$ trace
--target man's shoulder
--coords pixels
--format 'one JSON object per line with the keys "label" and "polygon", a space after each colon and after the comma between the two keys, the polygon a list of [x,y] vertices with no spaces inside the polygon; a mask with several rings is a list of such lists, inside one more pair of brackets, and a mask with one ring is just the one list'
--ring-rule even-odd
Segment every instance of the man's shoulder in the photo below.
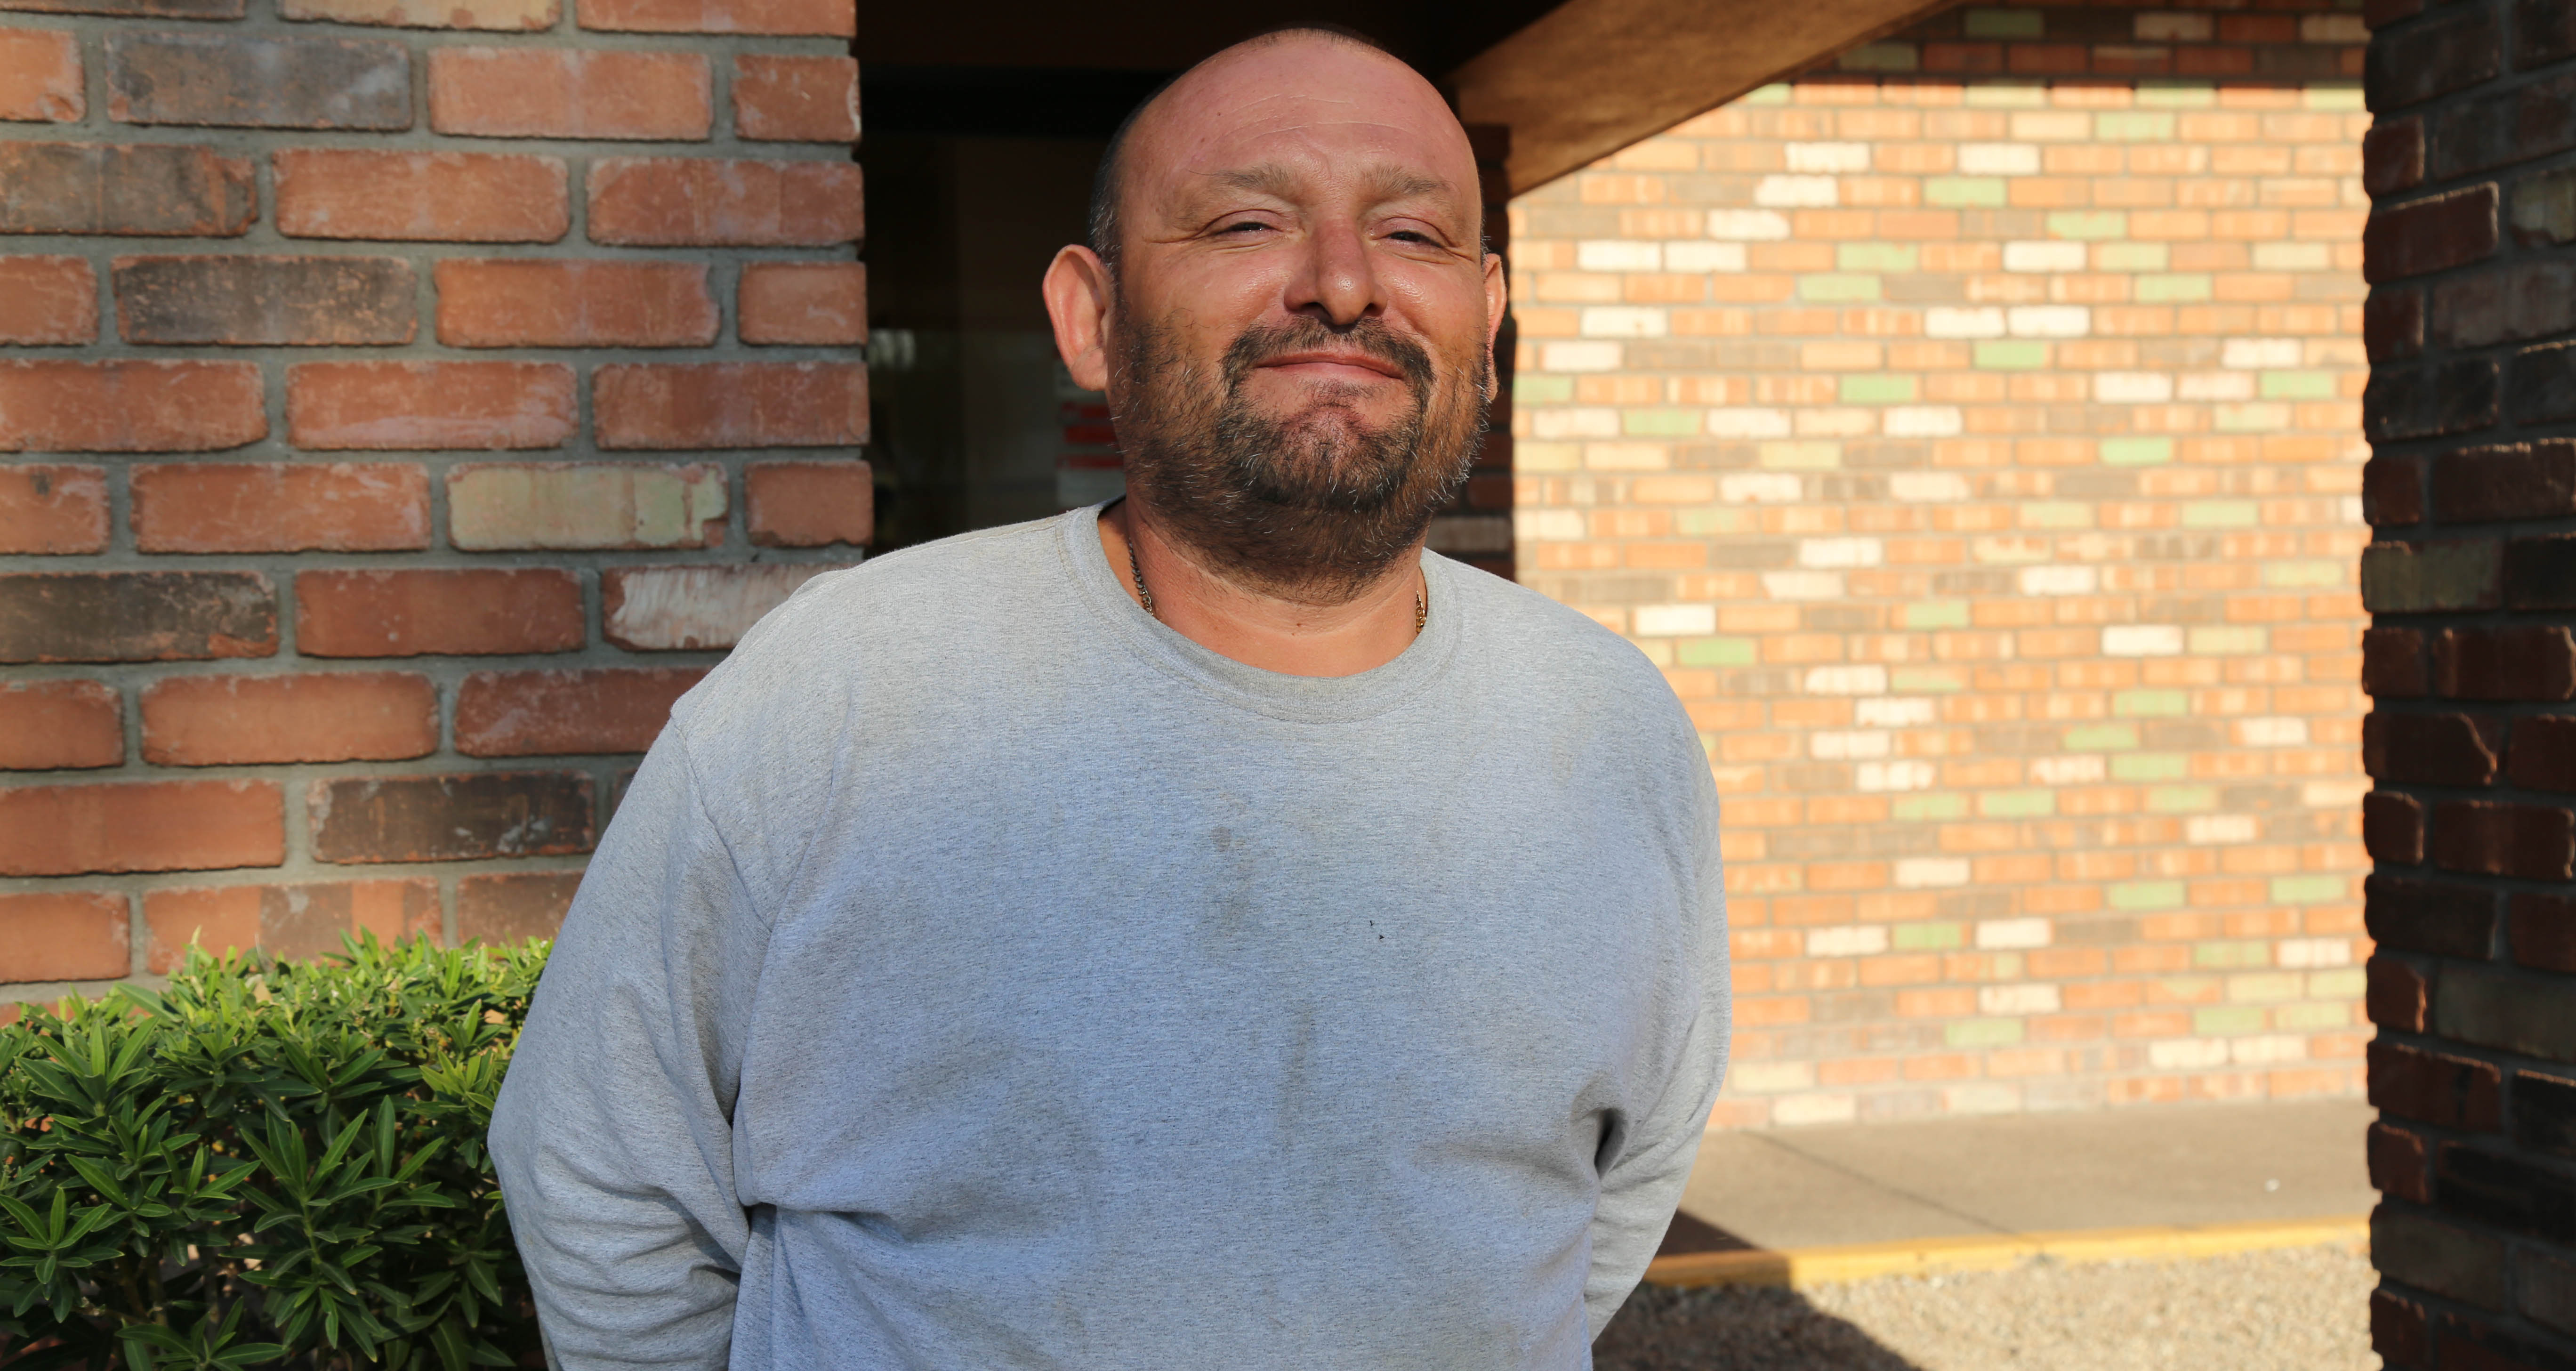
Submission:
{"label": "man's shoulder", "polygon": [[1514,663],[1563,681],[1570,677],[1592,682],[1597,689],[1641,692],[1647,699],[1669,700],[1673,694],[1662,673],[1637,645],[1586,614],[1510,580],[1451,561],[1448,576],[1479,625],[1479,650],[1504,655]]}
{"label": "man's shoulder", "polygon": [[963,624],[1052,583],[1043,570],[1055,555],[1059,517],[957,535],[870,558],[859,565],[813,577],[756,624],[718,667],[684,699],[674,716],[693,732],[718,721],[745,720],[774,705],[803,710],[842,698],[872,677],[916,672]]}

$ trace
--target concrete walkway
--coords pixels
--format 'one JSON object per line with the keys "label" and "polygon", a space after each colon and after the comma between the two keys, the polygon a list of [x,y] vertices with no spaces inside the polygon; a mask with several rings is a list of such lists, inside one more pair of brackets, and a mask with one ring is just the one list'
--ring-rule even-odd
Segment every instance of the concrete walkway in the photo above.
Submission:
{"label": "concrete walkway", "polygon": [[2079,1113],[1998,1116],[1707,1135],[1664,1254],[1751,1248],[1779,1251],[1842,1245],[2101,1229],[2290,1221],[2366,1214],[2377,1199],[2366,1178],[2363,1141],[2374,1111],[2360,1099],[2151,1107]]}

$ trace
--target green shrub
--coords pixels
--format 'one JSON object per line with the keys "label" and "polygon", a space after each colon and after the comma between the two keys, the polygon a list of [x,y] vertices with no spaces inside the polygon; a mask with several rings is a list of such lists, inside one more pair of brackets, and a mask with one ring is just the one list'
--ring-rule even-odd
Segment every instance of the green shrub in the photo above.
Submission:
{"label": "green shrub", "polygon": [[537,1346],[534,1318],[482,1138],[546,951],[539,942],[514,950],[442,950],[418,938],[385,947],[370,936],[320,964],[191,954],[162,993],[123,987],[100,999],[33,1008],[0,1032],[0,1358],[14,1367],[462,1367],[531,1363]]}

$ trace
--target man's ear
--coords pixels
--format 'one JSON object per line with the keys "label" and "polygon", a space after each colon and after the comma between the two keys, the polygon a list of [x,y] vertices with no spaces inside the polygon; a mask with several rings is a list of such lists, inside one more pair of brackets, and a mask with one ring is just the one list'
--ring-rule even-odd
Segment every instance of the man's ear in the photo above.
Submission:
{"label": "man's ear", "polygon": [[1060,355],[1075,384],[1092,391],[1106,391],[1109,369],[1106,335],[1115,294],[1106,264],[1086,246],[1069,245],[1059,250],[1043,278],[1042,291]]}
{"label": "man's ear", "polygon": [[1486,350],[1487,393],[1483,398],[1489,405],[1494,398],[1499,384],[1495,381],[1494,348],[1500,326],[1508,312],[1508,297],[1504,259],[1498,254],[1486,253],[1483,258],[1483,286],[1488,311]]}

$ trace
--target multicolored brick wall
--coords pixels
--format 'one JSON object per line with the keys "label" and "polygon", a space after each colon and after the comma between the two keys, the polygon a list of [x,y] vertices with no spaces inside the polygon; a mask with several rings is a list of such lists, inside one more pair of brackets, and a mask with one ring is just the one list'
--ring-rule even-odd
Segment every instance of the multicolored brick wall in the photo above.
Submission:
{"label": "multicolored brick wall", "polygon": [[190,938],[309,955],[354,929],[493,939],[551,930],[625,775],[670,705],[755,617],[820,567],[854,561],[869,536],[863,289],[852,4],[825,0],[0,0],[0,977],[13,997],[164,968]]}
{"label": "multicolored brick wall", "polygon": [[1739,1036],[1718,1124],[1773,1124],[2357,1092],[2365,1053],[2360,653],[2363,139],[2360,15],[2322,4],[2303,9],[1965,8],[1706,114],[1514,202],[1516,549],[1521,580],[1625,633],[1662,666],[1704,731],[1726,806]]}
{"label": "multicolored brick wall", "polygon": [[2375,199],[2365,235],[2369,377],[2364,505],[2375,536],[2361,563],[2361,589],[2373,622],[2364,639],[2365,759],[2377,784],[2364,809],[2371,933],[2369,1096],[2381,1113],[2369,1136],[2370,1175],[2381,1196],[2370,1247],[2383,1281],[2372,1302],[2374,1345],[2390,1371],[2548,1371],[2576,1366],[2576,813],[2576,381],[2576,4],[2566,0],[2372,0],[2366,183]]}

